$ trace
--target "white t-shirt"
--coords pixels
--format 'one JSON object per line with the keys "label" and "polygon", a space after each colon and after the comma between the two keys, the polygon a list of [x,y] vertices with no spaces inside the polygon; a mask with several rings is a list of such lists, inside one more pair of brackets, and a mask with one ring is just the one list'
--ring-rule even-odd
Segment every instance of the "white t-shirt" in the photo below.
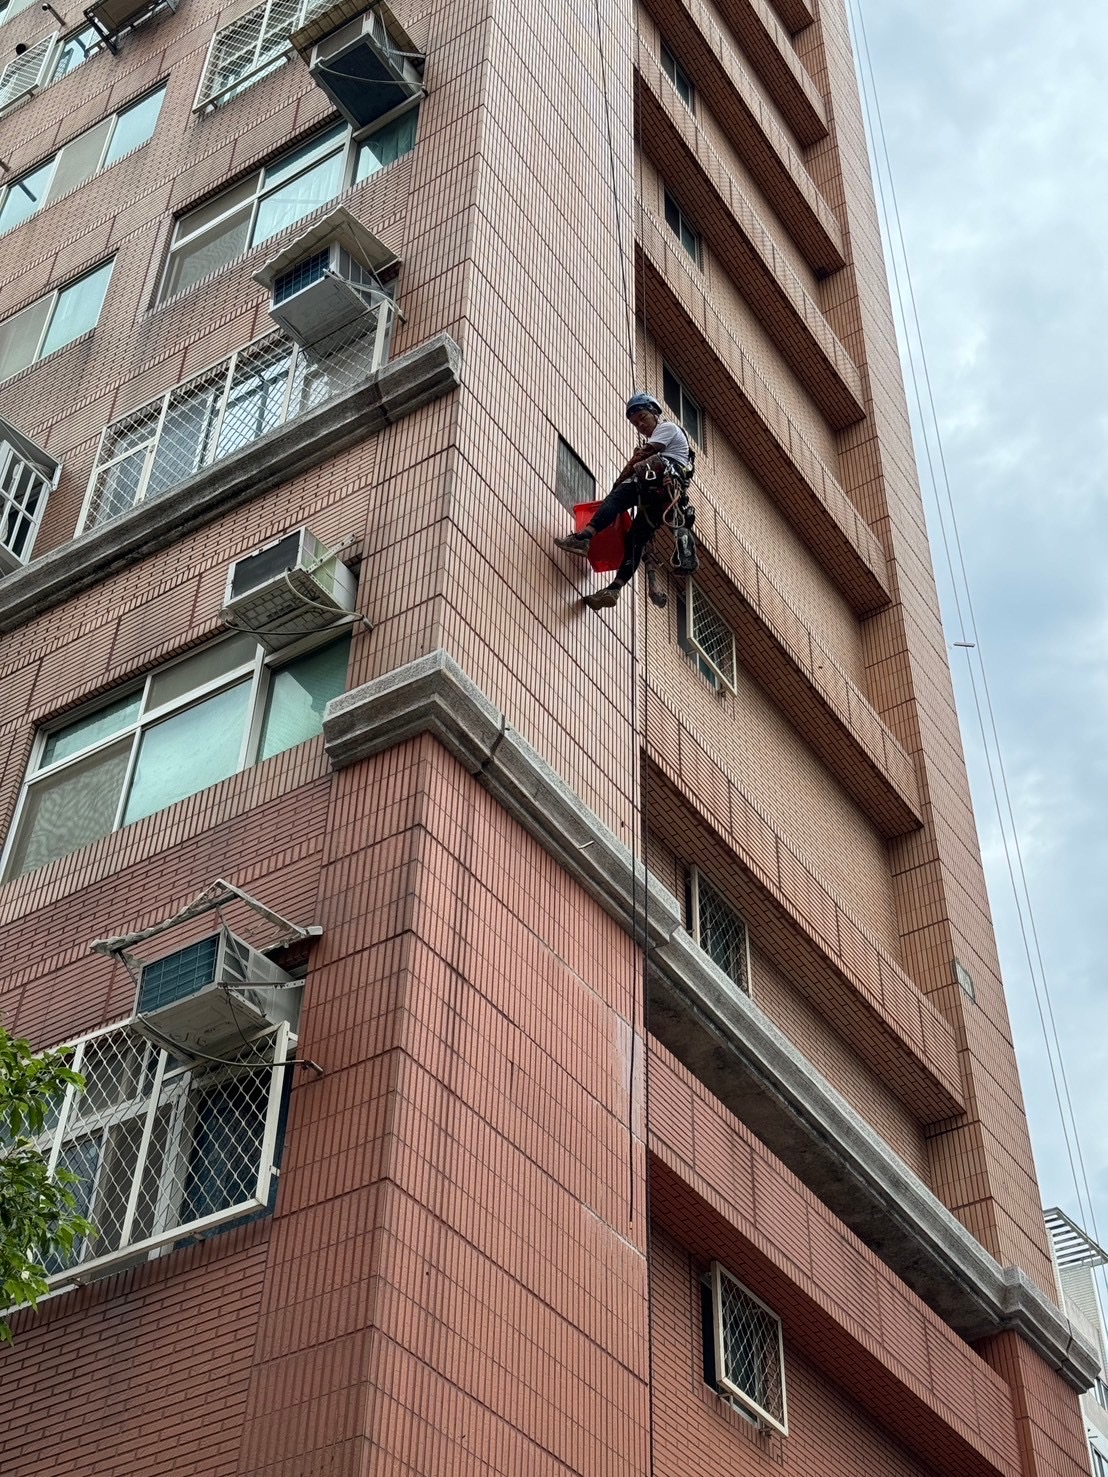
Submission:
{"label": "white t-shirt", "polygon": [[690,445],[687,435],[679,425],[670,420],[660,419],[648,439],[648,445],[659,448],[661,454],[673,463],[680,466],[688,465],[690,458]]}

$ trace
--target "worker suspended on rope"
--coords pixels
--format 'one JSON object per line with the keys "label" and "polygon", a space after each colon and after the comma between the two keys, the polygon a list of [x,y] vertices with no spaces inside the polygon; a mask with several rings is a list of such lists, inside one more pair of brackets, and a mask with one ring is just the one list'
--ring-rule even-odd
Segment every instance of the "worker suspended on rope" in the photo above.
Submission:
{"label": "worker suspended on rope", "polygon": [[[694,457],[686,434],[680,426],[666,417],[662,405],[649,394],[635,393],[627,403],[626,416],[644,440],[623,469],[610,492],[583,529],[555,540],[558,548],[587,557],[592,538],[612,525],[620,515],[637,506],[637,512],[625,541],[623,558],[610,585],[584,598],[587,605],[596,610],[616,605],[623,587],[629,583],[658,531],[666,520],[687,537],[678,540],[681,569],[695,568],[695,549],[689,533],[694,515],[688,500],[688,486],[693,474]],[[657,560],[651,549],[646,561],[649,597],[656,605],[665,606],[666,597],[657,580]]]}

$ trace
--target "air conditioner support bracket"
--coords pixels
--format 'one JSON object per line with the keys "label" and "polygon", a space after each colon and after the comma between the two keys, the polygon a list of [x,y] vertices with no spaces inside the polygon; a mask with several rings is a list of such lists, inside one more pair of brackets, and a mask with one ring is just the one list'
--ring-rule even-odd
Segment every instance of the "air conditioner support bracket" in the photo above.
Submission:
{"label": "air conditioner support bracket", "polygon": [[269,947],[276,948],[321,937],[322,925],[299,926],[277,913],[239,887],[222,879],[218,880],[176,914],[141,931],[94,940],[89,945],[89,951],[120,959],[133,974],[144,962],[129,952],[132,948],[204,913],[217,910],[233,901],[242,902],[278,931],[279,935]]}

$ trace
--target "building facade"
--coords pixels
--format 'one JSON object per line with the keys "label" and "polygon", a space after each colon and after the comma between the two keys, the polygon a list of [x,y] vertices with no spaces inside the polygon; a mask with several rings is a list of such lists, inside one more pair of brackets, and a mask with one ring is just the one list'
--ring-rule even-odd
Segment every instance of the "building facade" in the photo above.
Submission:
{"label": "building facade", "polygon": [[[1098,1357],[1058,1308],[967,788],[888,300],[844,0],[605,0],[509,7],[485,0],[96,3],[84,14],[12,0],[0,12],[0,908],[5,944],[0,1019],[41,1047],[73,1042],[85,1083],[42,1137],[94,1224],[35,1316],[20,1311],[0,1397],[5,1475],[609,1474],[800,1473],[1076,1477],[1088,1463],[1077,1394],[1094,1382]],[[603,616],[580,607],[591,576],[551,543],[632,449],[622,403],[633,386],[663,397],[697,446],[698,574],[669,580],[665,610],[631,596]]]}

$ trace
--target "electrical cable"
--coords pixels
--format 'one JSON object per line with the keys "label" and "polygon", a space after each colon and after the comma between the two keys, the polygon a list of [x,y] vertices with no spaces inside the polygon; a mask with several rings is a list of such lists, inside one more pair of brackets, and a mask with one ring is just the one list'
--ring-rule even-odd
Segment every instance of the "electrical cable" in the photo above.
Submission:
{"label": "electrical cable", "polygon": [[[912,386],[947,567],[976,716],[1028,970],[1032,986],[1079,1213],[1087,1213],[1094,1237],[1100,1239],[1086,1165],[1033,907],[976,617],[932,386],[863,13],[862,0],[850,0],[857,33],[860,89],[868,132],[874,146],[874,171]],[[927,411],[917,372],[896,250],[898,244],[919,354]],[[957,572],[951,551],[940,489],[945,496],[957,557]],[[983,710],[971,654],[975,652],[985,701]],[[896,232],[894,239],[886,196],[886,178]],[[939,472],[932,458],[929,429],[935,441]],[[968,632],[962,607],[962,593],[969,619]],[[985,721],[987,711],[992,742],[991,750]],[[1099,1303],[1100,1288],[1094,1277]]]}

